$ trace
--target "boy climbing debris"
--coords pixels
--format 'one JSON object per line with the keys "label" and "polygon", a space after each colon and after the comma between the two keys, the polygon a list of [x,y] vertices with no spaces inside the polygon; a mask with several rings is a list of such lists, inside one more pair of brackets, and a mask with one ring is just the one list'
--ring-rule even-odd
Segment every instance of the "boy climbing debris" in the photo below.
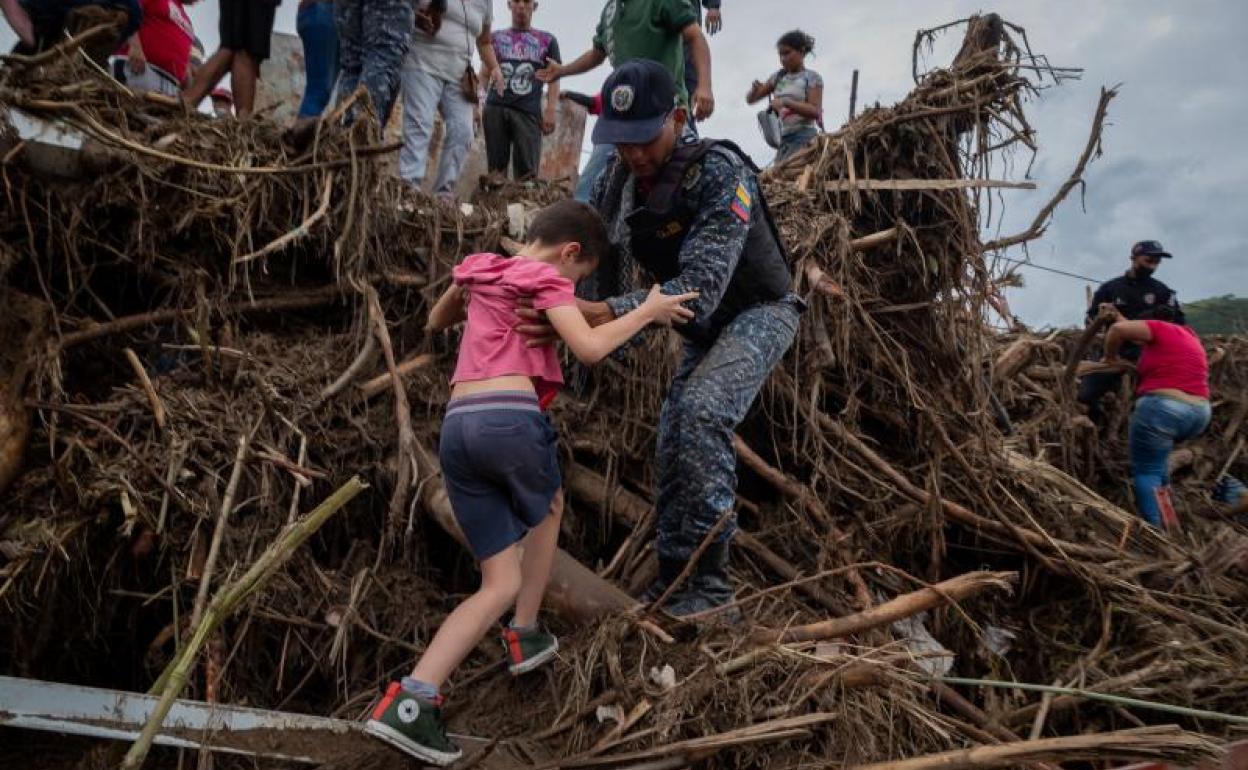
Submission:
{"label": "boy climbing debris", "polygon": [[462,754],[445,733],[440,686],[508,608],[514,607],[513,619],[501,634],[511,674],[530,672],[555,656],[559,641],[538,626],[538,612],[555,554],[563,505],[555,429],[543,411],[564,382],[554,346],[529,347],[516,328],[516,307],[531,297],[534,310],[542,311],[575,356],[586,364],[596,363],[651,323],[667,325],[687,321],[693,314],[680,304],[697,298],[696,292],[664,296],[656,285],[636,309],[592,330],[576,305],[574,284],[592,272],[610,245],[601,217],[586,204],[564,199],[539,212],[530,230],[532,240],[514,259],[487,253],[469,255],[453,270],[453,282],[429,314],[428,328],[439,331],[467,318],[450,399],[442,426],[439,452],[444,481],[457,520],[482,571],[481,587],[448,616],[409,676],[391,684],[366,723],[365,731],[424,761],[445,766]]}

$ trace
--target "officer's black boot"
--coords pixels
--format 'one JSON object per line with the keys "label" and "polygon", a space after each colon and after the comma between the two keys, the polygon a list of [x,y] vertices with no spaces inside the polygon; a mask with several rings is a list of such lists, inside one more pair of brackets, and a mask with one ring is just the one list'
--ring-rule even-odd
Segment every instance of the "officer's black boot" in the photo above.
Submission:
{"label": "officer's black boot", "polygon": [[[729,553],[728,541],[712,543],[700,558],[693,573],[668,601],[662,609],[673,616],[682,617],[702,612],[731,603],[735,597],[727,572]],[[740,610],[735,607],[713,616],[716,621],[725,621],[735,625],[743,621]]]}
{"label": "officer's black boot", "polygon": [[641,601],[650,604],[658,600],[677,577],[684,568],[685,564],[684,560],[659,557],[658,576],[653,580],[640,597]]}

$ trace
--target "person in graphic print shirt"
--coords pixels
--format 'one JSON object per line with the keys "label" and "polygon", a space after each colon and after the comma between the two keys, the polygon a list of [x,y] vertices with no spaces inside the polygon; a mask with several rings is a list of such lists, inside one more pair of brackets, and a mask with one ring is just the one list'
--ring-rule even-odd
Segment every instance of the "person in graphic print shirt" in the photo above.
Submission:
{"label": "person in graphic print shirt", "polygon": [[561,61],[557,39],[550,33],[531,27],[532,17],[538,6],[534,0],[508,0],[512,23],[509,29],[493,32],[491,41],[501,68],[505,87],[503,93],[490,91],[482,116],[489,172],[505,172],[510,161],[514,178],[518,180],[536,177],[539,170],[542,135],[554,132],[560,88],[557,82],[548,85],[544,107],[542,103],[542,84],[534,75],[548,60]]}
{"label": "person in graphic print shirt", "polygon": [[457,523],[481,568],[481,587],[448,615],[407,677],[390,685],[363,725],[365,732],[425,762],[443,766],[460,758],[461,751],[445,734],[439,688],[505,612],[515,610],[501,637],[511,675],[526,674],[552,659],[558,650],[557,639],[538,626],[538,613],[557,549],[562,500],[556,432],[542,409],[563,383],[557,351],[551,345],[531,347],[516,325],[516,305],[525,298],[544,313],[572,353],[585,364],[596,363],[648,325],[681,323],[693,314],[681,304],[698,298],[696,292],[664,295],[656,285],[632,311],[592,330],[577,306],[574,284],[591,272],[610,247],[603,220],[586,204],[565,199],[541,210],[528,230],[531,240],[514,259],[488,253],[468,255],[452,272],[453,282],[429,313],[428,329],[441,330],[466,320],[440,438],[439,457],[443,477]]}
{"label": "person in graphic print shirt", "polygon": [[192,23],[184,7],[185,3],[193,4],[196,0],[143,0],[143,21],[138,31],[120,48],[114,61],[114,75],[136,93],[153,92],[176,97],[189,76],[192,51],[196,39]]}

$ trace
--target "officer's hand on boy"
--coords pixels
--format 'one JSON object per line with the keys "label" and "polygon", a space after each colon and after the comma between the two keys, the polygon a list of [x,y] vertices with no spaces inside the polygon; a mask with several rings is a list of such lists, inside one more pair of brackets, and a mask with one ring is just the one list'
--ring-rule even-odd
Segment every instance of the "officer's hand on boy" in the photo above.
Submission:
{"label": "officer's hand on boy", "polygon": [[694,312],[681,304],[696,299],[699,295],[697,291],[676,295],[667,295],[662,293],[660,284],[654,283],[640,309],[651,313],[651,323],[664,326],[681,325],[686,323],[694,317]]}
{"label": "officer's hand on boy", "polygon": [[533,309],[531,297],[520,298],[515,312],[521,321],[515,328],[521,334],[527,337],[526,346],[531,348],[551,345],[558,341],[559,336],[543,312]]}

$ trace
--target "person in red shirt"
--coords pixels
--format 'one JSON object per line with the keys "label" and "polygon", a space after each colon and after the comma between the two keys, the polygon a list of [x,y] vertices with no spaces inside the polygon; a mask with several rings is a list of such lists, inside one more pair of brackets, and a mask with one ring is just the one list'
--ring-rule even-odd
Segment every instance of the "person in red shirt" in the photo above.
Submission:
{"label": "person in red shirt", "polygon": [[1122,320],[1111,326],[1105,338],[1104,362],[1130,368],[1119,356],[1123,344],[1129,342],[1141,345],[1142,351],[1136,369],[1138,376],[1136,399],[1129,430],[1129,449],[1137,508],[1141,516],[1154,526],[1175,529],[1179,523],[1172,504],[1169,483],[1168,460],[1175,443],[1199,436],[1208,426],[1211,416],[1207,355],[1196,333],[1176,320],[1174,309],[1167,305],[1160,305],[1147,312],[1138,320]]}
{"label": "person in red shirt", "polygon": [[282,0],[218,0],[220,47],[196,73],[182,94],[183,102],[193,111],[228,73],[231,79],[231,87],[235,100],[235,113],[238,118],[248,118],[253,114],[261,63],[270,57],[272,35],[276,10]]}
{"label": "person in red shirt", "polygon": [[139,29],[119,50],[114,60],[114,76],[137,93],[154,92],[176,97],[188,79],[192,49],[196,38],[191,20],[183,4],[192,4],[197,0],[142,0],[143,20]]}

